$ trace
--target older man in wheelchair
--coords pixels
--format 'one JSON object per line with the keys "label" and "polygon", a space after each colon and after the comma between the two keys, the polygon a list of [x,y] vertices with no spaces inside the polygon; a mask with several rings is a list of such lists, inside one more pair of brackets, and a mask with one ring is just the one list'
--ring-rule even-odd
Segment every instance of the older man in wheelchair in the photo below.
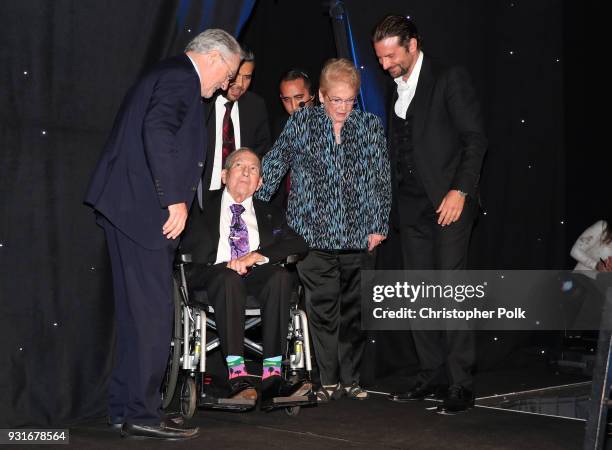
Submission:
{"label": "older man in wheelchair", "polygon": [[[214,321],[227,367],[229,386],[225,404],[254,404],[258,397],[256,378],[247,372],[244,356],[245,328],[245,312],[249,307],[247,303],[255,299],[261,312],[263,357],[261,383],[261,409],[274,409],[276,405],[292,404],[277,400],[296,398],[298,404],[312,392],[309,381],[290,382],[283,377],[283,359],[287,344],[287,335],[290,328],[290,300],[294,291],[295,278],[281,263],[289,256],[307,252],[307,243],[287,225],[284,212],[266,203],[252,199],[253,194],[262,186],[260,158],[248,148],[241,148],[228,155],[221,177],[226,189],[207,194],[208,201],[200,208],[194,205],[180,248],[180,253],[190,255],[182,273],[190,292],[205,291],[207,304],[214,309]],[[205,348],[200,351],[205,355]]]}

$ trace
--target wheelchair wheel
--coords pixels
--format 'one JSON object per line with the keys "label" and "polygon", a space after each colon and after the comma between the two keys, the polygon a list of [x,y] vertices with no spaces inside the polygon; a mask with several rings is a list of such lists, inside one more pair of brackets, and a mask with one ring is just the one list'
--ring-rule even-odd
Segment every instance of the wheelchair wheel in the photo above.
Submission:
{"label": "wheelchair wheel", "polygon": [[182,329],[181,324],[182,317],[181,296],[176,279],[173,276],[173,291],[174,313],[174,317],[173,338],[171,342],[170,354],[162,388],[162,406],[164,410],[169,407],[173,399],[177,383],[180,366],[180,359],[182,350],[181,341],[181,333]]}
{"label": "wheelchair wheel", "polygon": [[299,406],[295,406],[291,407],[285,408],[285,412],[288,416],[295,417],[298,415],[299,415],[301,407]]}
{"label": "wheelchair wheel", "polygon": [[197,404],[197,398],[196,385],[194,379],[190,376],[186,376],[181,386],[180,399],[180,411],[182,416],[186,419],[192,418],[195,412]]}

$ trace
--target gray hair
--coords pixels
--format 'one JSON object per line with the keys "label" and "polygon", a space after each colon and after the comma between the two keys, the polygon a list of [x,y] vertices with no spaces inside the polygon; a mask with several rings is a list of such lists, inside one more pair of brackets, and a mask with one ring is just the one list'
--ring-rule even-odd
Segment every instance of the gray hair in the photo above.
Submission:
{"label": "gray hair", "polygon": [[225,31],[220,29],[208,29],[199,34],[188,43],[185,49],[185,52],[191,51],[202,54],[205,54],[215,50],[219,51],[224,56],[229,58],[233,55],[239,55],[242,60],[243,55],[242,50],[235,38]]}
{"label": "gray hair", "polygon": [[224,169],[229,170],[232,166],[235,159],[240,155],[246,153],[250,153],[256,156],[259,164],[259,168],[261,172],[261,160],[259,156],[255,151],[248,147],[240,147],[228,155],[225,162]]}

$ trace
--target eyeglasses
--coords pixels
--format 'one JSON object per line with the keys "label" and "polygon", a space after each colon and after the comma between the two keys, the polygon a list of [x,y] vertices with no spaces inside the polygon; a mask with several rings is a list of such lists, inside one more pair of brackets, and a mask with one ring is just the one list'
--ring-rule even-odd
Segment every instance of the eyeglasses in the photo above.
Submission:
{"label": "eyeglasses", "polygon": [[355,106],[357,103],[357,98],[355,97],[347,99],[343,99],[336,97],[331,97],[327,96],[328,100],[330,101],[333,106],[338,107],[344,104],[348,106]]}
{"label": "eyeglasses", "polygon": [[236,74],[232,71],[231,67],[227,62],[223,56],[222,53],[219,53],[219,55],[221,59],[226,66],[228,70],[228,74],[226,80],[228,82],[235,78]]}

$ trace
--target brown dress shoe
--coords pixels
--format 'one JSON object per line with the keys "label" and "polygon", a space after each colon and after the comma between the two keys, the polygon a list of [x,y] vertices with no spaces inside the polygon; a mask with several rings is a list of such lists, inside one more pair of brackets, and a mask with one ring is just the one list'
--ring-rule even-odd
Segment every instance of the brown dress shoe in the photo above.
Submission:
{"label": "brown dress shoe", "polygon": [[230,397],[232,399],[241,399],[253,401],[256,401],[258,396],[257,392],[255,388],[250,387],[240,391]]}
{"label": "brown dress shoe", "polygon": [[246,400],[254,402],[257,400],[258,396],[257,391],[252,382],[248,378],[244,377],[241,377],[231,380],[230,379],[231,390],[230,395],[227,397],[234,400]]}

